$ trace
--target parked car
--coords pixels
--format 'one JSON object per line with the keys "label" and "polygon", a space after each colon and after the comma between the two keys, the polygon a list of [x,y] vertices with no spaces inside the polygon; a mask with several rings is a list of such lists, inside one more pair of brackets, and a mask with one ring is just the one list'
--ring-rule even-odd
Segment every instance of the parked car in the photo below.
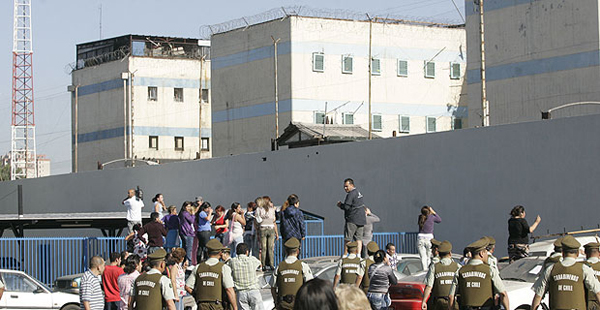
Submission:
{"label": "parked car", "polygon": [[17,271],[4,269],[0,269],[0,276],[5,286],[5,291],[0,301],[0,308],[5,309],[49,309],[72,310],[76,310],[80,309],[79,296],[62,292],[54,292],[42,283],[32,277],[21,271]]}
{"label": "parked car", "polygon": [[81,282],[81,278],[83,275],[83,273],[77,273],[79,274],[68,275],[60,277],[55,280],[53,284],[54,291],[58,292],[62,292],[74,294],[79,294]]}

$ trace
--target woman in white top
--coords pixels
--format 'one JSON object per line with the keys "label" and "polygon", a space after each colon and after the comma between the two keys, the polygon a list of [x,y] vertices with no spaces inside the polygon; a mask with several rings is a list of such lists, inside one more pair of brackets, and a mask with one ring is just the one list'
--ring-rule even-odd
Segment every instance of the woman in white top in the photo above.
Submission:
{"label": "woman in white top", "polygon": [[159,213],[159,219],[162,219],[163,217],[163,211],[167,211],[166,204],[165,206],[164,200],[164,196],[160,193],[159,193],[155,195],[155,196],[152,200],[152,201],[154,204],[154,210],[152,211]]}
{"label": "woman in white top", "polygon": [[243,228],[246,224],[246,222],[241,204],[237,202],[233,202],[227,217],[230,222],[230,227],[228,239],[229,243],[228,246],[232,249],[232,253],[231,257],[236,257],[236,248],[239,243],[243,243],[243,236],[244,230]]}
{"label": "woman in white top", "polygon": [[277,229],[275,209],[269,196],[267,196],[257,198],[255,202],[258,206],[256,219],[260,226],[259,235],[260,233],[261,255],[261,263],[265,271],[267,267],[274,271],[274,244],[276,239],[278,239],[278,233]]}

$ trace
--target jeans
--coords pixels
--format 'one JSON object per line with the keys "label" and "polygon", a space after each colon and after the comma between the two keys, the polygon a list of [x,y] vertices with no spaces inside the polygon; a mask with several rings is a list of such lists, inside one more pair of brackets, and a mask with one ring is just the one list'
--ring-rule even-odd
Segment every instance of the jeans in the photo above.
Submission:
{"label": "jeans", "polygon": [[429,266],[431,258],[432,253],[431,250],[431,240],[426,238],[418,238],[417,242],[418,252],[418,253],[420,257],[423,269],[423,270],[427,270]]}
{"label": "jeans", "polygon": [[183,245],[184,250],[185,248],[186,253],[186,257],[190,264],[192,263],[192,253],[194,237],[192,236],[183,236],[182,234],[181,238]]}
{"label": "jeans", "polygon": [[373,310],[387,310],[389,305],[391,305],[391,300],[388,294],[380,293],[367,293],[367,297],[370,303]]}
{"label": "jeans", "polygon": [[256,236],[251,234],[244,234],[244,241],[248,246],[250,252],[249,254],[254,257],[259,258],[259,252],[258,243],[256,239]]}
{"label": "jeans", "polygon": [[118,310],[119,308],[120,301],[115,301],[111,302],[105,302],[104,310]]}
{"label": "jeans", "polygon": [[165,249],[168,252],[170,252],[172,248],[176,247],[180,247],[179,246],[178,230],[172,229],[173,230],[168,230],[166,238]]}
{"label": "jeans", "polygon": [[198,232],[197,233],[198,242],[197,261],[199,262],[203,261],[206,259],[208,259],[206,249],[206,244],[210,241],[211,231],[200,231]]}
{"label": "jeans", "polygon": [[229,246],[229,247],[231,250],[231,258],[236,257],[236,251],[237,245],[244,242],[243,238],[243,234],[242,236],[234,237],[232,241]]}
{"label": "jeans", "polygon": [[275,232],[274,228],[266,227],[260,227],[261,254],[261,263],[263,267],[268,267],[266,266],[274,267],[274,252]]}
{"label": "jeans", "polygon": [[237,291],[238,303],[238,308],[241,310],[263,310],[263,302],[262,297],[259,290],[244,290],[242,291]]}

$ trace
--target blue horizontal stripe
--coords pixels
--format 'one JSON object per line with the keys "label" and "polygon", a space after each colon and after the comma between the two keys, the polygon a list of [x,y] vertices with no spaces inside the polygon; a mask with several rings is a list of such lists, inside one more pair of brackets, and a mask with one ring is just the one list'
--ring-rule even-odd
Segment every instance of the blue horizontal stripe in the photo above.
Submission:
{"label": "blue horizontal stripe", "polygon": [[123,79],[115,79],[113,80],[105,81],[100,83],[82,86],[78,87],[78,96],[84,96],[92,94],[111,90],[119,88],[123,88]]}
{"label": "blue horizontal stripe", "polygon": [[[444,116],[467,117],[468,111],[466,107],[453,107],[417,104],[393,103],[372,103],[373,113],[389,115],[433,116]],[[218,123],[276,114],[274,102],[260,104],[213,112],[212,115],[212,124]],[[289,112],[293,106],[293,111],[324,111],[324,105],[325,101],[321,100],[299,99],[288,100],[280,101],[280,112]],[[353,102],[346,106],[347,111],[337,111],[340,112],[354,112],[362,102]],[[346,102],[329,100],[328,106],[333,108]],[[365,104],[359,109],[366,109]]]}
{"label": "blue horizontal stripe", "polygon": [[[583,68],[600,66],[600,50],[591,51],[567,55],[508,64],[489,67],[486,68],[486,80],[493,81],[540,74]],[[480,69],[467,70],[467,84],[481,83]]]}
{"label": "blue horizontal stripe", "polygon": [[[212,58],[211,63],[211,69],[214,70],[223,68],[242,64],[265,59],[273,58],[274,52],[274,46],[266,46],[258,48],[236,53],[230,55]],[[278,55],[284,55],[290,53],[290,41],[278,43]]]}
{"label": "blue horizontal stripe", "polygon": [[[290,53],[299,54],[311,54],[314,52],[324,52],[326,60],[326,71],[329,56],[336,55],[335,61],[340,61],[339,55],[351,55],[366,58],[368,57],[368,46],[357,44],[325,43],[321,42],[294,42],[291,46],[291,52],[289,42],[283,42],[278,45],[278,55],[285,55]],[[455,62],[464,63],[465,59],[463,51],[444,50],[440,52],[440,49],[423,49],[406,47],[384,46],[373,46],[373,54],[375,58],[388,59],[420,60],[422,61],[432,59],[435,55],[435,61],[440,62]],[[274,51],[272,46],[266,46],[237,53],[225,56],[213,57],[211,66],[213,70],[216,70],[260,60],[269,59],[273,57]]]}
{"label": "blue horizontal stripe", "polygon": [[[164,127],[134,126],[134,135],[149,136],[167,136],[198,137],[198,128],[188,128]],[[82,143],[115,138],[124,137],[124,127],[115,128],[80,134],[78,136],[78,143]],[[202,128],[202,137],[210,138],[212,133],[210,128]],[[74,143],[74,137],[72,137],[72,143]]]}
{"label": "blue horizontal stripe", "polygon": [[[484,12],[487,12],[506,8],[534,2],[536,0],[484,0]],[[476,5],[473,0],[465,0],[465,11],[466,15],[480,14],[478,9],[479,5]]]}

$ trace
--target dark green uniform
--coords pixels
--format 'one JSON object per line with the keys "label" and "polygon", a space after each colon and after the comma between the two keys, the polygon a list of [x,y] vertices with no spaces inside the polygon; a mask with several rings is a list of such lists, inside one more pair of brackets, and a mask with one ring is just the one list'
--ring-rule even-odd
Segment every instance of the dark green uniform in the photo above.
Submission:
{"label": "dark green uniform", "polygon": [[340,283],[347,284],[355,284],[358,277],[360,266],[361,259],[358,257],[353,258],[346,258],[342,259],[341,268],[342,266],[341,272]]}
{"label": "dark green uniform", "polygon": [[145,273],[136,278],[134,286],[136,290],[134,296],[134,309],[147,310],[162,310],[164,301],[162,297],[161,286],[160,280],[163,274],[149,274]]}
{"label": "dark green uniform", "polygon": [[196,281],[194,296],[196,301],[199,305],[199,309],[205,310],[212,309],[223,309],[223,298],[222,300],[223,293],[222,272],[224,264],[219,262],[212,267],[205,263],[201,263],[198,267],[195,275]]}
{"label": "dark green uniform", "polygon": [[296,294],[300,288],[304,283],[304,278],[301,261],[298,260],[291,264],[283,261],[279,264],[277,272],[277,284],[276,282],[279,309],[293,309]]}
{"label": "dark green uniform", "polygon": [[[588,310],[600,310],[600,303],[598,302],[594,293],[588,291],[587,293],[588,299],[587,297],[588,303]],[[591,267],[595,274],[597,279],[600,280],[600,261],[597,262],[592,264],[593,263],[589,263],[587,264]]]}
{"label": "dark green uniform", "polygon": [[[436,310],[447,310],[449,301],[448,297],[456,271],[460,268],[456,262],[452,261],[451,265],[445,265],[440,262],[434,264],[435,271],[434,276],[435,278],[431,293],[428,302],[429,309]],[[458,304],[454,303],[455,309],[458,309]]]}
{"label": "dark green uniform", "polygon": [[460,294],[459,303],[461,307],[490,307],[494,305],[493,292],[493,287],[489,265],[483,264],[478,265],[466,265],[461,268],[458,273],[458,294]]}
{"label": "dark green uniform", "polygon": [[549,289],[549,301],[551,309],[586,309],[585,288],[583,278],[583,263],[578,262],[571,266],[566,267],[561,264],[554,264],[550,276],[548,285]]}
{"label": "dark green uniform", "polygon": [[[364,274],[362,280],[360,284],[360,288],[366,293],[364,294],[368,293],[368,291],[370,283],[370,279],[368,273],[369,272],[364,272]],[[365,267],[365,271],[368,271],[370,266],[375,263],[374,262],[374,261],[369,258],[368,258],[364,260]]]}

